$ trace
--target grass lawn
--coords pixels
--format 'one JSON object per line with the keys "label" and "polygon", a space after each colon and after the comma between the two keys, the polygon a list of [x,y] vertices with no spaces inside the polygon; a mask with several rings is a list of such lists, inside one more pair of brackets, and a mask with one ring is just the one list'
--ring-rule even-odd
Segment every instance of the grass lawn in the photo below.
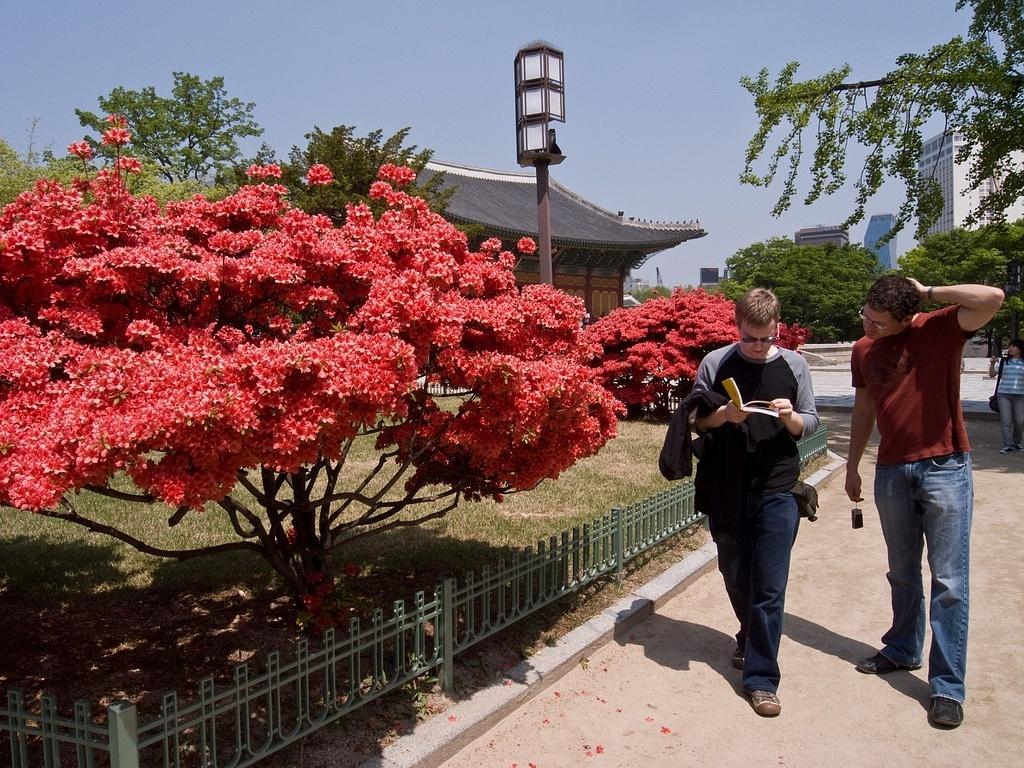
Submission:
{"label": "grass lawn", "polygon": [[[344,550],[342,558],[378,575],[393,570],[454,575],[498,558],[608,512],[613,507],[631,504],[670,486],[657,471],[657,455],[664,435],[665,425],[639,422],[621,422],[619,437],[608,443],[599,455],[581,461],[553,481],[546,481],[534,490],[510,495],[502,502],[465,502],[442,519],[365,539]],[[0,594],[42,604],[75,600],[84,596],[147,589],[219,589],[232,586],[252,590],[275,588],[276,576],[261,558],[243,552],[179,562],[150,556],[117,541],[58,520],[0,507]],[[122,529],[153,545],[170,549],[188,549],[235,540],[225,514],[212,504],[205,512],[191,513],[172,529],[166,524],[174,509],[161,505],[144,506],[84,492],[74,496],[74,505],[86,516]],[[348,463],[358,468],[372,463],[369,445],[353,451]],[[423,582],[422,588],[434,587],[434,582]]]}

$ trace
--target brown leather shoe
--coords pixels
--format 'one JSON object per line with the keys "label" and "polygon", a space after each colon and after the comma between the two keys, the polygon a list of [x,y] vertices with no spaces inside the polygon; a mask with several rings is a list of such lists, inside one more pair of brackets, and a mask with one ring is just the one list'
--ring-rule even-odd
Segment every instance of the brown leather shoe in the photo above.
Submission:
{"label": "brown leather shoe", "polygon": [[762,717],[774,717],[779,715],[781,711],[781,704],[779,698],[775,693],[767,691],[751,691],[749,694],[752,706],[755,712]]}

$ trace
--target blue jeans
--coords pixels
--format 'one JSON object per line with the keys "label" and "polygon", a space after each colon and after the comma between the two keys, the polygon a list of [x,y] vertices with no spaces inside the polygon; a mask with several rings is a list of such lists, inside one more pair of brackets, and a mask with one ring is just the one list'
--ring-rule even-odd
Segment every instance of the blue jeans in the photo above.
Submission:
{"label": "blue jeans", "polygon": [[928,662],[928,675],[932,696],[946,697],[960,702],[964,701],[968,629],[970,532],[973,513],[973,480],[970,453],[959,453],[948,456],[926,459],[910,463],[876,466],[874,492],[882,529],[887,548],[893,617],[892,626],[882,638],[884,656],[899,665],[916,666],[921,665],[925,632],[925,607],[921,566],[923,545],[927,543],[927,556],[931,572],[930,615],[932,638]]}
{"label": "blue jeans", "polygon": [[1002,448],[1014,448],[1021,449],[1024,430],[1024,395],[1013,395],[999,394],[997,400],[1001,422],[1002,442]]}
{"label": "blue jeans", "polygon": [[746,497],[746,515],[734,542],[718,544],[718,562],[733,609],[741,626],[736,638],[745,658],[742,681],[745,690],[777,691],[780,679],[780,672],[777,660],[783,625],[785,594],[789,573],[791,551],[798,530],[799,514],[792,492]]}

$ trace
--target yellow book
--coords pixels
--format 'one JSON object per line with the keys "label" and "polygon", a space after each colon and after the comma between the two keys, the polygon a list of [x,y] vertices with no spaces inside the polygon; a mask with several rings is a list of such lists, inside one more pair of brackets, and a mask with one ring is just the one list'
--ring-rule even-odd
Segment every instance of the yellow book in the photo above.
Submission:
{"label": "yellow book", "polygon": [[723,387],[726,391],[734,405],[739,409],[751,413],[758,413],[778,418],[778,412],[769,401],[759,400],[744,402],[737,385],[733,378],[728,378],[722,381]]}

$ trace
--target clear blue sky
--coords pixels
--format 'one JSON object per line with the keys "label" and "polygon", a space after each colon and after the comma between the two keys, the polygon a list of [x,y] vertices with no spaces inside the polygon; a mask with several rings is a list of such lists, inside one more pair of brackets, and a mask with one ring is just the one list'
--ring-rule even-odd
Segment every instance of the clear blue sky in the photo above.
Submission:
{"label": "clear blue sky", "polygon": [[[501,170],[519,170],[515,158],[512,62],[518,48],[538,38],[548,40],[565,51],[567,123],[558,127],[558,141],[568,160],[552,169],[552,178],[609,210],[659,220],[699,219],[709,236],[652,257],[637,273],[652,280],[658,266],[667,285],[696,282],[700,266],[722,266],[726,258],[747,244],[806,226],[840,223],[852,206],[849,190],[808,208],[800,204],[779,220],[769,215],[778,191],[743,187],[738,183],[745,147],[756,124],[751,99],[738,83],[740,76],[799,60],[807,77],[848,61],[860,80],[883,75],[901,52],[918,52],[967,30],[969,15],[954,12],[955,0],[862,0],[857,4],[814,0],[771,0],[763,2],[664,0],[427,1],[179,0],[172,3],[3,0],[0,46],[0,137],[24,153],[33,119],[38,119],[34,146],[63,153],[67,144],[83,135],[73,108],[98,109],[97,98],[119,85],[137,89],[150,85],[168,95],[174,70],[206,77],[225,76],[228,94],[256,103],[255,116],[266,133],[243,148],[251,155],[263,140],[283,155],[315,126],[356,125],[360,133],[412,126],[411,142],[435,150],[435,159]],[[895,210],[902,189],[893,182],[869,205],[869,214]],[[909,233],[900,233],[899,253],[913,244]],[[851,231],[851,241],[861,241],[866,221]]]}

